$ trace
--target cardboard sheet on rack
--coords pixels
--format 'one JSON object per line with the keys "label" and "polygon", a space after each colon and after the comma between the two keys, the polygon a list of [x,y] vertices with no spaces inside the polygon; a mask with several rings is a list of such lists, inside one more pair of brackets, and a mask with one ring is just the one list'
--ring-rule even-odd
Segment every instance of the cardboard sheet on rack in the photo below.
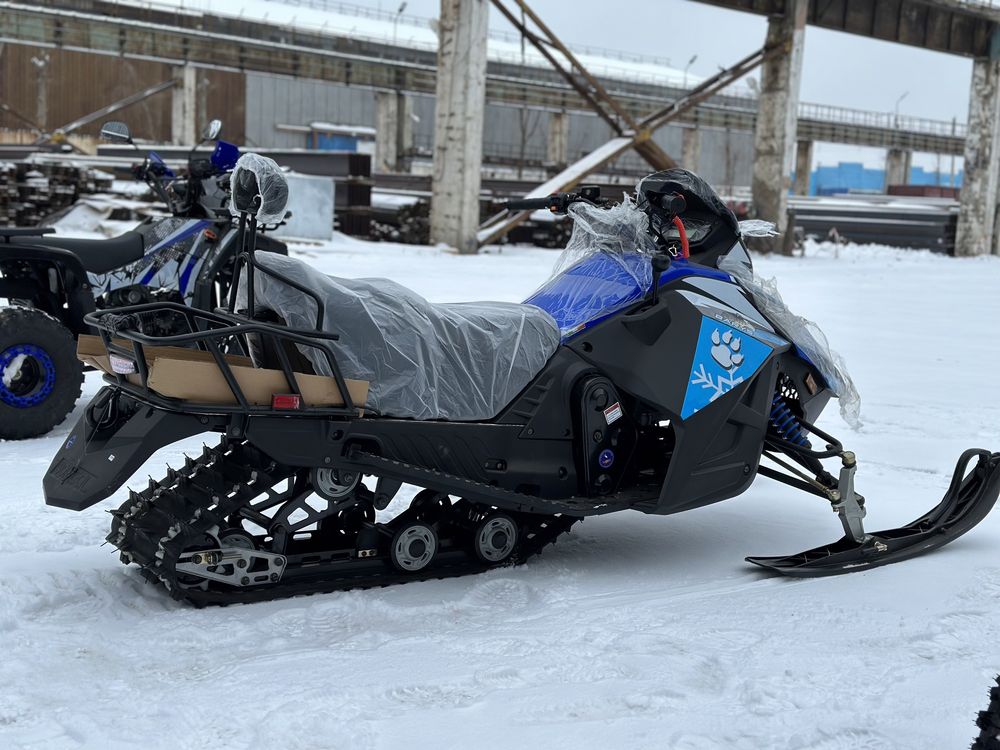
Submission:
{"label": "cardboard sheet on rack", "polygon": [[[201,404],[235,405],[237,401],[212,355],[205,351],[176,347],[147,347],[143,348],[149,370],[148,387],[161,395]],[[254,405],[269,405],[274,394],[288,394],[290,390],[283,372],[275,369],[254,368],[249,358],[237,355],[226,355],[225,359],[249,402]],[[305,406],[343,406],[344,401],[333,377],[297,373],[296,377]],[[81,361],[109,374],[114,374],[109,355],[100,336],[80,335],[78,342],[77,356]],[[348,392],[354,405],[366,404],[369,385],[367,381],[346,380]],[[138,374],[125,376],[130,383],[141,384]],[[116,339],[115,343],[131,349],[130,342]]]}

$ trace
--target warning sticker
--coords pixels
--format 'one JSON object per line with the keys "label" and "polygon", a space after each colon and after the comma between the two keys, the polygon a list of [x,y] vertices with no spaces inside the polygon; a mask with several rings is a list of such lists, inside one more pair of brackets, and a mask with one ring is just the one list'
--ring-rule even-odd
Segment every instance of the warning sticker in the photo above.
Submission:
{"label": "warning sticker", "polygon": [[610,425],[619,419],[623,416],[623,412],[619,402],[616,402],[603,411],[607,425]]}

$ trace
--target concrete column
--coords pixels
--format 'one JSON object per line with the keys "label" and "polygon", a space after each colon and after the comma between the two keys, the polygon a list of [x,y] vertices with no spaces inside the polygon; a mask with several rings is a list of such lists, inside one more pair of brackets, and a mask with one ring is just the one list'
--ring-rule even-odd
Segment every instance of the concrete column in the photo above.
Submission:
{"label": "concrete column", "polygon": [[479,223],[479,199],[484,128],[487,36],[490,0],[441,0],[436,90],[434,157],[430,230],[432,242],[442,242],[464,253],[477,253],[476,231]]}
{"label": "concrete column", "polygon": [[398,116],[396,133],[397,137],[397,170],[408,172],[414,146],[414,125],[415,121],[413,107],[413,97],[402,92],[397,92],[397,106]]}
{"label": "concrete column", "polygon": [[568,165],[569,143],[569,135],[570,117],[566,111],[550,113],[548,132],[548,161],[558,170]]}
{"label": "concrete column", "polygon": [[[767,45],[781,45],[784,51],[765,62],[762,67],[759,104],[755,131],[752,188],[754,208],[757,217],[774,222],[782,234],[789,230],[787,218],[788,195],[794,163],[799,95],[808,0],[787,0],[785,15],[771,17],[768,22]],[[780,237],[754,243],[756,249],[767,251],[781,251],[783,243]]]}
{"label": "concrete column", "polygon": [[810,193],[810,184],[814,150],[814,142],[807,140],[798,140],[797,145],[795,168],[795,180],[793,188],[794,194],[798,196],[808,196]]}
{"label": "concrete column", "polygon": [[910,174],[912,162],[912,152],[908,150],[893,148],[888,150],[886,158],[885,169],[885,187],[887,192],[889,186],[894,185],[905,185],[909,183]]}
{"label": "concrete column", "polygon": [[685,128],[682,132],[682,141],[681,166],[689,171],[697,173],[699,169],[701,149],[701,130],[697,127]]}
{"label": "concrete column", "polygon": [[174,67],[173,73],[176,85],[172,88],[171,139],[172,143],[187,146],[193,146],[197,139],[197,127],[196,123],[197,109],[197,78],[195,66],[188,64]]}
{"label": "concrete column", "polygon": [[981,255],[998,251],[994,237],[994,228],[997,210],[997,169],[1000,123],[1000,60],[975,59],[971,85],[967,135],[964,153],[964,174],[960,197],[960,207],[957,225],[955,254],[961,256]]}
{"label": "concrete column", "polygon": [[378,91],[376,95],[376,112],[375,116],[376,140],[375,155],[376,159],[375,172],[407,172],[406,159],[413,146],[413,135],[412,100],[401,92],[388,91]]}
{"label": "concrete column", "polygon": [[39,52],[38,56],[32,56],[31,61],[35,66],[37,75],[36,84],[36,101],[35,122],[42,128],[48,128],[48,85],[50,74],[50,55],[46,52]]}
{"label": "concrete column", "polygon": [[396,172],[399,156],[398,139],[397,139],[399,115],[398,106],[399,100],[396,92],[390,91],[376,91],[375,96],[375,172]]}

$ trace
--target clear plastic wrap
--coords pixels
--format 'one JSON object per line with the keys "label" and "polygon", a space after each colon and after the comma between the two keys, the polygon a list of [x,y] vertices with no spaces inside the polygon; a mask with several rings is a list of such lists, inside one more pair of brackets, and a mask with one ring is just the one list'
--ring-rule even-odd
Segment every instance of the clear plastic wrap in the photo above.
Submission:
{"label": "clear plastic wrap", "polygon": [[769,221],[758,219],[747,219],[739,222],[739,232],[742,237],[776,237],[780,235],[775,224]]}
{"label": "clear plastic wrap", "polygon": [[606,209],[582,202],[571,204],[568,211],[574,223],[570,240],[558,259],[548,280],[527,299],[526,303],[540,307],[554,316],[562,334],[568,337],[591,321],[608,315],[639,299],[648,292],[652,282],[652,269],[650,260],[656,249],[655,242],[648,230],[648,218],[627,195],[621,203]]}
{"label": "clear plastic wrap", "polygon": [[751,295],[755,303],[768,318],[805,353],[820,372],[833,392],[838,398],[841,415],[847,424],[856,429],[861,426],[860,414],[861,404],[860,396],[841,356],[831,349],[824,334],[816,324],[791,312],[781,297],[775,279],[763,279],[755,274],[746,264],[726,256],[719,261],[719,268],[728,273]]}
{"label": "clear plastic wrap", "polygon": [[[258,191],[261,197],[261,205],[255,216],[258,222],[264,224],[277,223],[284,218],[288,197],[288,189],[287,180],[275,160],[254,153],[244,153],[239,159],[230,176],[231,195],[236,196],[239,189],[238,181],[242,170],[251,172],[256,179]],[[235,216],[240,214],[235,205],[236,201],[230,200],[230,213]]]}
{"label": "clear plastic wrap", "polygon": [[[317,293],[325,306],[324,329],[341,337],[331,344],[343,377],[370,381],[367,408],[387,417],[468,421],[491,418],[501,411],[539,372],[560,344],[560,333],[551,316],[534,306],[496,302],[431,304],[411,290],[388,279],[345,279],[326,276],[299,260],[263,252],[255,257],[262,267],[273,270]],[[259,270],[255,277],[255,307],[273,310],[292,328],[315,329],[316,305],[310,297]],[[325,357],[310,347],[300,348],[318,374],[330,375]],[[245,277],[241,275],[238,303],[246,305]]]}

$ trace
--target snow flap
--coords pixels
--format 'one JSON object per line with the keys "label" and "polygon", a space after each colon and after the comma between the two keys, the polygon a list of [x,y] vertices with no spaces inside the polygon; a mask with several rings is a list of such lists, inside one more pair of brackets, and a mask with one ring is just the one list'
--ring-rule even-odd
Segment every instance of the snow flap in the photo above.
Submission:
{"label": "snow flap", "polygon": [[[281,274],[318,294],[325,307],[323,330],[340,335],[331,345],[344,378],[370,381],[367,408],[385,416],[425,420],[436,419],[472,421],[493,418],[527,386],[560,345],[560,333],[550,314],[531,305],[496,302],[433,304],[406,287],[387,279],[348,279],[326,276],[300,260],[269,253],[256,254],[257,264]],[[255,273],[255,307],[273,310],[292,328],[315,329],[317,312],[314,300],[268,274]],[[300,348],[318,374],[331,375],[325,357],[315,348]],[[245,273],[240,280],[238,302],[246,304]]]}
{"label": "snow flap", "polygon": [[760,310],[794,343],[802,350],[820,372],[833,392],[838,397],[841,416],[855,430],[862,425],[860,418],[861,399],[842,357],[830,348],[827,339],[817,324],[793,313],[784,302],[778,290],[775,279],[761,279],[750,267],[736,259],[727,256],[720,259],[719,268],[728,273],[749,293]]}
{"label": "snow flap", "polygon": [[[231,195],[235,197],[242,188],[239,184],[242,172],[248,171],[256,178],[257,190],[262,199],[261,206],[255,215],[258,222],[262,224],[270,224],[279,222],[284,218],[288,197],[288,189],[287,180],[280,168],[274,160],[254,153],[246,153],[241,155],[230,176]],[[239,215],[235,200],[230,200],[230,213],[235,216]]]}

